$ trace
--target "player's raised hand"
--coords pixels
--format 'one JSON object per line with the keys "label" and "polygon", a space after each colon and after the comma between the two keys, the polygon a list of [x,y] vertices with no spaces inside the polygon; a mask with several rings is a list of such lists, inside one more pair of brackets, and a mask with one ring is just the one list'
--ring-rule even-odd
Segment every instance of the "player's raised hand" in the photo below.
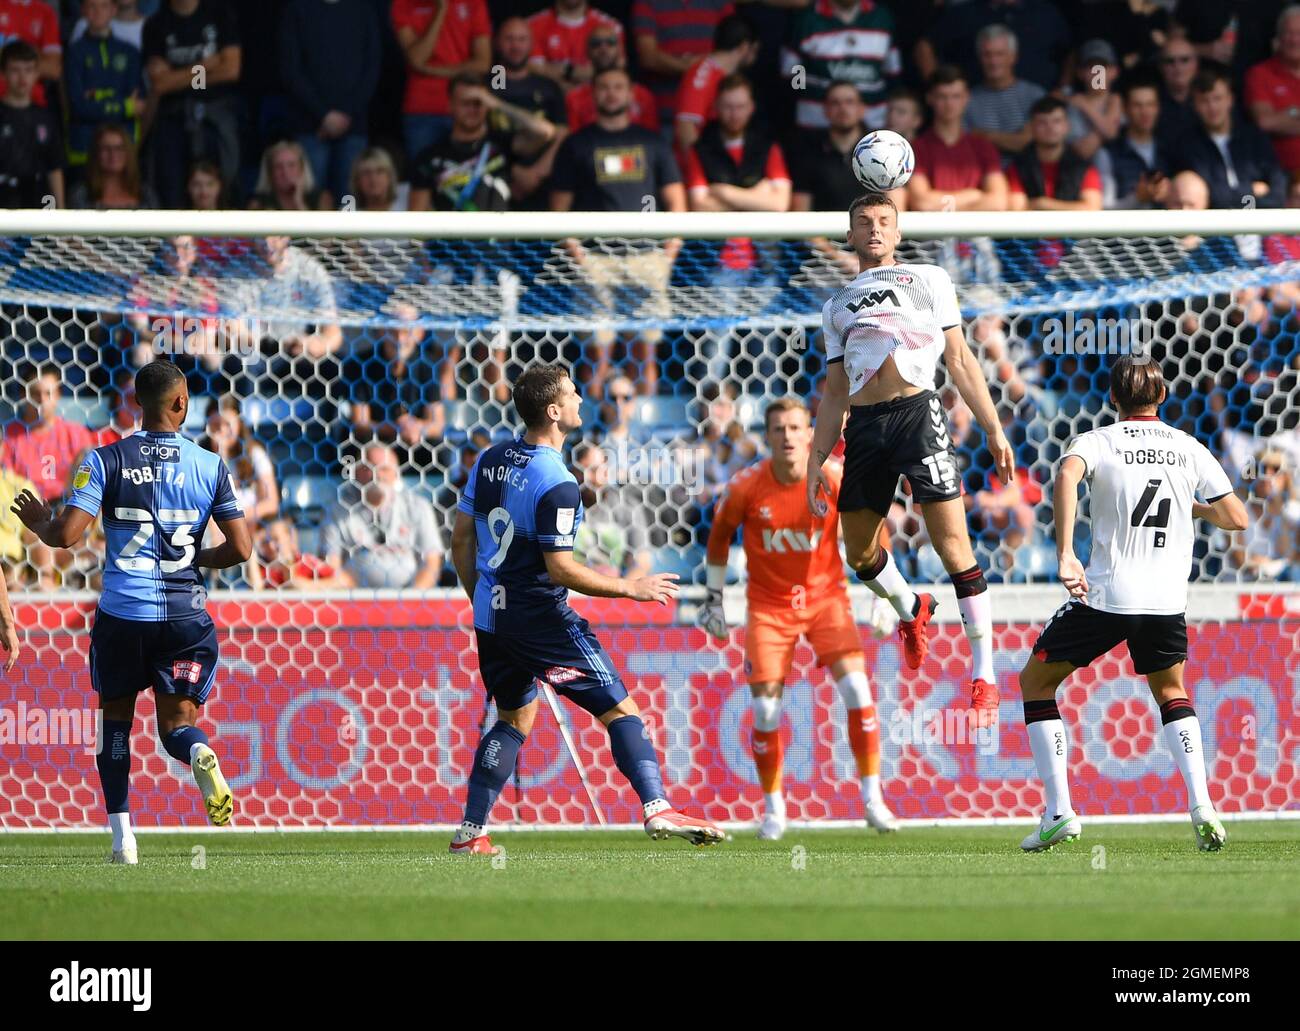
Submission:
{"label": "player's raised hand", "polygon": [[27,528],[34,529],[51,518],[51,510],[47,503],[38,497],[29,489],[24,489],[16,497],[11,507],[11,511],[18,517]]}
{"label": "player's raised hand", "polygon": [[699,610],[697,616],[697,624],[717,640],[724,643],[730,638],[723,605],[722,591],[710,590],[706,602]]}
{"label": "player's raised hand", "polygon": [[1005,435],[1000,430],[989,443],[989,448],[995,463],[995,468],[999,479],[1004,487],[1013,485],[1015,481],[1015,469],[1014,454],[1011,446]]}
{"label": "player's raised hand", "polygon": [[807,501],[809,509],[814,516],[821,518],[825,516],[828,510],[828,501],[830,490],[829,482],[821,466],[817,465],[810,461],[806,479]]}
{"label": "player's raised hand", "polygon": [[1058,577],[1072,597],[1085,598],[1088,592],[1088,586],[1084,567],[1077,557],[1071,554],[1061,558],[1059,562]]}
{"label": "player's raised hand", "polygon": [[676,573],[659,573],[630,580],[629,597],[634,600],[646,602],[656,602],[665,606],[677,595],[679,588],[676,582],[680,577]]}

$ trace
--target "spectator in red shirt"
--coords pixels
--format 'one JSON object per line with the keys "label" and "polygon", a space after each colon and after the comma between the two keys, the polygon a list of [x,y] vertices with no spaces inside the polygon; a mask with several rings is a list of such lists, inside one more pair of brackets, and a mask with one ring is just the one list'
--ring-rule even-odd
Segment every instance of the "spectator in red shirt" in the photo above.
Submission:
{"label": "spectator in red shirt", "polygon": [[[593,74],[612,68],[627,68],[622,34],[600,27],[587,37],[587,49]],[[597,113],[592,83],[587,82],[568,90],[565,100],[569,132],[575,132],[597,121]],[[660,126],[658,107],[653,93],[643,85],[633,82],[629,112],[630,123],[657,132]]]}
{"label": "spectator in red shirt", "polygon": [[5,427],[5,464],[36,484],[43,499],[52,504],[62,499],[68,488],[71,471],[84,451],[93,445],[94,436],[87,427],[64,419],[58,413],[63,374],[55,365],[29,368],[24,376],[25,400],[19,409],[18,418]]}
{"label": "spectator in red shirt", "polygon": [[552,6],[535,14],[527,20],[533,39],[532,63],[536,70],[566,88],[591,81],[593,70],[587,46],[588,38],[598,29],[609,30],[617,34],[621,43],[623,26],[614,18],[589,6],[586,0],[557,0]]}
{"label": "spectator in red shirt", "polygon": [[661,119],[667,121],[673,118],[673,104],[680,79],[698,59],[709,53],[714,30],[719,21],[734,10],[733,0],[636,0],[633,9],[633,30],[639,67],[646,75],[657,100]]}
{"label": "spectator in red shirt", "polygon": [[1049,94],[1036,101],[1030,110],[1031,143],[1012,160],[1007,172],[1010,210],[1056,210],[1073,211],[1100,210],[1102,206],[1102,185],[1099,173],[1091,162],[1080,157],[1064,144],[1069,131],[1068,108],[1063,100]]}
{"label": "spectator in red shirt", "polygon": [[1250,68],[1245,77],[1245,101],[1252,117],[1260,129],[1270,134],[1279,164],[1290,177],[1300,171],[1300,9],[1293,6],[1282,11],[1277,23],[1274,56]]}
{"label": "spectator in red shirt", "polygon": [[462,73],[487,74],[491,63],[491,27],[486,0],[392,0],[391,19],[405,57],[407,78],[403,107],[403,124],[408,157],[412,158],[446,135],[451,125],[448,86],[451,79]]}
{"label": "spectator in red shirt", "polygon": [[714,101],[722,81],[753,64],[759,52],[759,42],[751,25],[744,17],[733,14],[723,18],[714,30],[713,51],[693,63],[682,78],[677,94],[674,128],[676,142],[682,153],[686,153],[697,141],[705,124],[712,118]]}
{"label": "spectator in red shirt", "polygon": [[[55,82],[62,78],[63,61],[58,19],[54,6],[40,0],[0,0],[0,42],[8,42],[17,39],[28,43],[38,52],[37,81],[31,96],[32,103],[39,107],[47,107],[47,101],[43,81]],[[6,94],[6,83],[0,78],[0,98]]]}
{"label": "spectator in red shirt", "polygon": [[916,161],[914,172],[908,186],[909,209],[927,211],[1007,210],[1007,183],[996,147],[987,139],[964,130],[963,121],[970,94],[964,73],[957,66],[945,65],[938,68],[931,77],[926,97],[933,113],[932,127],[913,142]]}

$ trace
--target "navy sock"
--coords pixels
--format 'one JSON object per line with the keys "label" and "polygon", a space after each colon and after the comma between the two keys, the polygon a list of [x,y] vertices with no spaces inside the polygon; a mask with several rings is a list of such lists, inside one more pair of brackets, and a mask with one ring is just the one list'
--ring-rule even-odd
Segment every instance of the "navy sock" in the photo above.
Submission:
{"label": "navy sock", "polygon": [[612,751],[617,767],[632,785],[643,805],[665,797],[659,761],[640,716],[626,716],[613,721],[608,727]]}
{"label": "navy sock", "polygon": [[130,745],[131,722],[106,719],[102,720],[100,745],[96,759],[107,814],[127,812],[131,760]]}
{"label": "navy sock", "polygon": [[485,826],[492,807],[515,768],[519,751],[526,738],[516,728],[499,720],[482,738],[475,754],[468,784],[468,794],[464,818],[464,822]]}
{"label": "navy sock", "polygon": [[161,739],[164,747],[168,754],[178,761],[186,765],[190,765],[190,753],[192,744],[207,744],[209,739],[204,732],[195,726],[179,726]]}

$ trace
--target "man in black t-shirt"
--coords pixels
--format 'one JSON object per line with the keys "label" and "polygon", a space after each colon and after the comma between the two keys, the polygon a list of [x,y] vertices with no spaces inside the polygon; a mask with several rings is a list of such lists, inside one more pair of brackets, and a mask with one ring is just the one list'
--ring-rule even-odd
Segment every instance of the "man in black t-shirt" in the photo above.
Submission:
{"label": "man in black t-shirt", "polygon": [[142,58],[152,100],[158,107],[149,142],[153,185],[164,207],[187,207],[185,187],[189,164],[200,159],[216,161],[227,183],[236,181],[239,167],[238,106],[236,87],[241,71],[241,51],[235,15],[224,0],[169,0],[147,20],[143,29]]}
{"label": "man in black t-shirt", "polygon": [[38,54],[30,44],[21,40],[13,40],[0,49],[0,71],[3,75],[7,90],[0,102],[0,208],[35,208],[47,206],[45,197],[52,197],[56,208],[64,206],[64,187],[62,165],[63,152],[56,121],[48,110],[32,105],[32,94],[37,82]]}
{"label": "man in black t-shirt", "polygon": [[[456,76],[449,85],[449,104],[453,127],[443,140],[428,147],[416,156],[411,178],[410,210],[507,211],[536,190],[545,170],[536,159],[538,151],[548,149],[561,130],[544,117],[528,113],[505,102],[484,87],[480,76],[468,73]],[[519,130],[493,128],[488,115],[497,113]]]}
{"label": "man in black t-shirt", "polygon": [[[526,19],[510,16],[502,22],[495,36],[495,53],[505,76],[499,77],[494,69],[491,80],[491,93],[503,103],[491,112],[489,120],[494,130],[509,131],[515,126],[506,111],[513,108],[544,119],[556,128],[550,142],[529,156],[517,156],[516,163],[530,170],[540,185],[551,175],[555,154],[567,131],[567,118],[564,93],[553,80],[534,72],[529,60],[533,47],[532,32]],[[515,197],[513,206],[517,209],[540,210],[546,208],[546,191],[537,188],[526,198]]]}
{"label": "man in black t-shirt", "polygon": [[[679,168],[668,144],[660,135],[630,123],[631,78],[624,68],[608,68],[597,73],[592,82],[597,122],[569,135],[559,149],[552,178],[551,207],[552,211],[686,211],[686,195]],[[644,295],[632,316],[639,318],[666,318],[670,312],[667,292],[673,263],[682,243],[679,238],[648,246],[604,242],[600,248],[571,238],[564,245],[568,259],[592,287],[594,302],[612,318],[616,307],[615,291],[629,289]],[[631,348],[640,369],[624,370],[642,393],[654,394],[657,384],[657,361],[655,351],[663,331],[652,328],[641,333]],[[589,394],[599,394],[612,370],[611,353],[616,334],[610,328],[597,331],[594,367],[586,384]]]}
{"label": "man in black t-shirt", "polygon": [[[857,143],[866,132],[864,122],[866,107],[856,85],[844,79],[830,84],[823,101],[828,128],[810,132],[793,151],[791,166],[793,184],[792,211],[845,211],[864,190],[852,169],[852,155]],[[851,251],[823,236],[810,241],[820,258],[818,264],[830,264],[849,277],[858,275],[857,256]]]}

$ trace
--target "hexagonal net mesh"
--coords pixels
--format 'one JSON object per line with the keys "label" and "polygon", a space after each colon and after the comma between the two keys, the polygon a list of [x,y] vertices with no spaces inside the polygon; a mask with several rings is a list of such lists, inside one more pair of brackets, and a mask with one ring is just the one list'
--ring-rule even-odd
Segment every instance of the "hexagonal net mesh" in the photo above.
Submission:
{"label": "hexagonal net mesh", "polygon": [[[816,397],[823,371],[820,306],[847,279],[844,256],[822,240],[687,240],[672,260],[657,240],[534,241],[0,237],[0,329],[4,342],[3,559],[29,648],[0,716],[0,825],[62,828],[101,822],[85,654],[104,552],[101,531],[71,553],[44,550],[11,521],[7,496],[29,484],[52,500],[65,495],[78,452],[136,428],[130,377],[146,359],[166,354],[186,372],[193,401],[186,432],[222,453],[257,532],[255,560],[211,579],[210,608],[221,630],[222,668],[203,718],[238,794],[238,823],[271,826],[418,826],[459,821],[464,779],[481,730],[494,719],[478,678],[470,618],[448,556],[455,502],[478,450],[517,431],[508,385],[530,361],[565,361],[584,395],[584,439],[601,445],[567,456],[593,489],[577,556],[605,572],[676,571],[689,586],[675,610],[588,599],[574,603],[591,620],[647,718],[673,799],[720,820],[750,821],[762,812],[751,756],[742,629],[721,649],[693,625],[714,498],[734,473],[763,454],[762,409],[773,397]],[[1297,808],[1296,624],[1289,592],[1300,513],[1290,477],[1300,453],[1293,238],[954,239],[905,244],[899,259],[943,263],[957,282],[968,332],[1023,472],[1017,485],[998,484],[971,413],[945,379],[940,385],[960,463],[973,543],[993,588],[1003,706],[999,732],[983,739],[961,727],[968,653],[941,565],[903,483],[888,522],[894,556],[909,580],[937,583],[945,607],[928,669],[904,671],[894,640],[862,639],[882,722],[885,796],[900,817],[1028,817],[1040,808],[1014,677],[1063,592],[1055,584],[1049,478],[1071,436],[1111,420],[1105,368],[1114,352],[1143,347],[1161,362],[1171,389],[1162,418],[1199,438],[1221,458],[1252,507],[1253,530],[1235,539],[1201,527],[1194,554],[1189,687],[1202,716],[1215,800],[1225,812]],[[1121,648],[1066,682],[1060,704],[1073,740],[1071,771],[1081,812],[1168,813],[1184,808],[1183,790],[1161,740],[1158,714]],[[613,765],[602,727],[565,702],[544,709],[495,817],[520,824],[623,824],[640,819],[635,797]],[[792,819],[860,819],[857,776],[835,687],[802,643],[786,685],[786,786]],[[202,822],[186,775],[153,740],[150,695],[141,695],[134,741],[133,811],[137,825]],[[26,397],[33,370],[54,367],[69,436],[56,445],[30,432]],[[391,457],[410,520],[393,528],[369,510],[363,483]],[[734,622],[742,613],[743,554],[734,546],[727,605]],[[578,764],[566,748],[556,714],[572,734]],[[860,624],[869,605],[853,588]],[[1087,558],[1086,520],[1076,544]]]}

